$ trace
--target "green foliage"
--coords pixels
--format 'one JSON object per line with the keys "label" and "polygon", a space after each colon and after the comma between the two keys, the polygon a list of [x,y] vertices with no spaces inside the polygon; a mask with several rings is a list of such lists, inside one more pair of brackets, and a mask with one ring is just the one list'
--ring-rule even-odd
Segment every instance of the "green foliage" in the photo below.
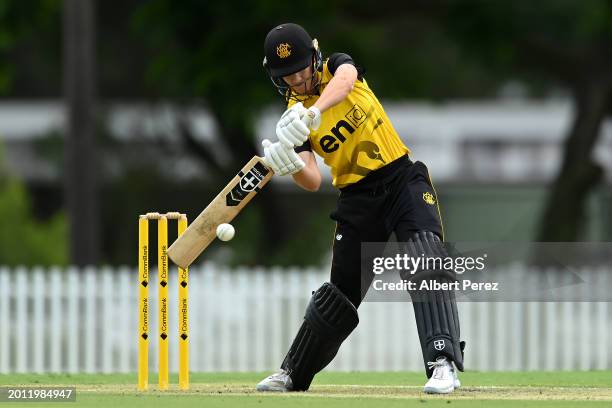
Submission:
{"label": "green foliage", "polygon": [[[5,57],[7,52],[13,44],[14,40],[14,36],[7,23],[9,19],[9,2],[5,1],[0,1],[0,55]],[[14,66],[5,62],[0,62],[0,93],[5,93],[11,83]]]}
{"label": "green foliage", "polygon": [[203,97],[206,104],[228,122],[242,123],[245,118],[251,118],[264,104],[280,98],[272,87],[262,66],[263,54],[263,41],[268,30],[280,23],[294,20],[305,24],[318,19],[329,22],[336,7],[333,2],[314,1],[304,2],[293,15],[284,2],[243,1],[239,2],[216,2],[193,0],[182,1],[179,7],[173,0],[153,0],[146,3],[134,14],[134,29],[140,35],[147,46],[157,51],[146,72],[146,79],[163,94],[184,97]]}
{"label": "green foliage", "polygon": [[24,265],[28,266],[39,265],[66,265],[68,260],[67,235],[67,223],[64,214],[57,214],[45,223],[35,220],[31,212],[31,207],[29,195],[23,184],[9,175],[2,165],[4,154],[0,148],[0,211],[3,221],[0,230],[0,263],[8,266]]}
{"label": "green foliage", "polygon": [[409,9],[399,10],[391,16],[385,14],[379,7],[368,2],[354,3],[336,0],[304,2],[299,8],[291,8],[281,1],[204,2],[196,0],[182,1],[180,7],[171,0],[151,0],[139,8],[134,17],[134,29],[147,45],[156,51],[146,72],[146,80],[163,95],[193,96],[202,97],[212,110],[223,110],[229,119],[240,118],[258,111],[262,105],[275,100],[281,101],[261,65],[263,57],[263,41],[268,30],[281,22],[296,22],[303,25],[319,42],[325,56],[333,52],[345,52],[351,54],[358,63],[366,68],[366,77],[380,97],[409,98],[440,98],[457,95],[472,96],[490,92],[497,83],[484,66],[464,57],[457,45],[440,27],[445,25],[446,21],[433,20]]}
{"label": "green foliage", "polygon": [[0,95],[7,95],[14,96],[17,87],[17,94],[25,93],[39,95],[58,94],[60,87],[60,66],[61,56],[59,43],[61,38],[61,20],[62,0],[30,0],[26,1],[0,0]]}
{"label": "green foliage", "polygon": [[544,0],[535,2],[521,1],[513,2],[498,0],[449,0],[445,29],[470,56],[486,63],[490,68],[500,70],[508,74],[519,71],[523,73],[537,73],[542,78],[558,78],[567,79],[567,71],[584,77],[584,73],[601,71],[602,65],[610,67],[611,63],[609,51],[612,44],[612,3],[606,0],[575,1],[571,0]]}

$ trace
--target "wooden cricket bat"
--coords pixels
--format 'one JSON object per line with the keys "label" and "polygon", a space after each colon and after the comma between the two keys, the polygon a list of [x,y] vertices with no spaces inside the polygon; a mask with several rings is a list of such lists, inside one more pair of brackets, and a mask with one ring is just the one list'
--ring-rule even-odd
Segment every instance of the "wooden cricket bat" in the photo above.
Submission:
{"label": "wooden cricket bat", "polygon": [[216,229],[219,224],[228,223],[233,219],[273,176],[273,171],[266,167],[261,157],[254,156],[189,226],[168,249],[167,254],[172,261],[183,269],[187,268],[208,246],[216,237]]}

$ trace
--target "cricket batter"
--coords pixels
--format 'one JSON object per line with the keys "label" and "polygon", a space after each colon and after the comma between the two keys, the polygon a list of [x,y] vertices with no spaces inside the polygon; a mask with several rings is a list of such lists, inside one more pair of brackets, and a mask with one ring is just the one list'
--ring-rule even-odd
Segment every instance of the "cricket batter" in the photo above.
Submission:
{"label": "cricket batter", "polygon": [[[331,362],[342,343],[359,323],[357,310],[363,298],[361,287],[361,242],[386,242],[394,231],[399,242],[413,242],[427,257],[446,253],[443,244],[443,229],[435,192],[424,163],[409,160],[410,151],[399,137],[379,101],[366,82],[363,71],[347,53],[333,53],[324,61],[317,42],[300,25],[282,24],[269,31],[264,44],[264,66],[273,83],[289,104],[276,126],[277,141],[264,140],[265,161],[279,176],[291,175],[296,184],[308,191],[318,191],[322,179],[314,154],[318,154],[331,169],[333,185],[340,190],[337,206],[331,217],[336,223],[330,281],[314,292],[307,308],[302,325],[281,365],[281,370],[261,381],[257,386],[258,391],[303,391],[308,389],[315,375]],[[426,291],[421,293],[411,293],[427,378],[424,391],[430,393],[449,393],[460,386],[456,370],[463,371],[463,349],[466,342],[461,342],[456,300],[453,293],[448,291]],[[442,272],[434,270],[421,270],[414,274],[401,277],[415,281],[440,277]]]}

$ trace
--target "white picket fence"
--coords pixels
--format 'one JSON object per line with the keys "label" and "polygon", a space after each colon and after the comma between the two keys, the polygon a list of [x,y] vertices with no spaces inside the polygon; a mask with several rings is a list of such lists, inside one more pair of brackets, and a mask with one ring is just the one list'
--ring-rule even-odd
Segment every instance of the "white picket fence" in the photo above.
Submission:
{"label": "white picket fence", "polygon": [[[0,373],[23,372],[135,372],[137,368],[138,321],[137,306],[137,270],[128,268],[44,269],[0,268]],[[190,270],[190,371],[252,371],[271,370],[278,367],[300,323],[311,292],[327,279],[328,270],[234,269],[206,265]],[[467,341],[465,366],[470,370],[583,370],[612,368],[612,306],[606,302],[492,303],[459,302],[463,338]],[[360,325],[342,347],[329,370],[422,370],[423,366],[411,303],[366,303],[360,307]],[[150,365],[152,372],[157,368],[157,300],[156,269],[152,266],[150,321],[151,338]],[[177,333],[177,277],[173,270],[170,288],[170,333]],[[170,336],[171,370],[177,372],[177,334]]]}

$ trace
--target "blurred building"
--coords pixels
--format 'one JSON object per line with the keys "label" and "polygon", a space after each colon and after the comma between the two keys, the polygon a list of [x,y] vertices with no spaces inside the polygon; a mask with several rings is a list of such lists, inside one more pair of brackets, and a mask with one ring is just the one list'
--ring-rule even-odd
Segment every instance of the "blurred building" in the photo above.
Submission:
{"label": "blurred building", "polygon": [[[570,126],[573,113],[570,101],[520,101],[493,100],[475,102],[459,101],[438,105],[413,102],[384,104],[398,132],[413,151],[413,158],[428,163],[437,183],[546,183],[556,175],[562,151],[562,142]],[[3,142],[10,168],[20,177],[28,181],[56,181],[61,172],[34,148],[35,142],[55,133],[62,135],[65,119],[62,101],[24,102],[3,100],[0,104],[0,138]],[[148,144],[177,142],[176,129],[178,117],[186,117],[193,132],[203,143],[212,142],[217,138],[214,122],[203,108],[195,107],[185,111],[171,105],[130,104],[118,103],[110,106],[105,110],[106,127],[115,140],[125,144],[126,148]],[[612,119],[605,122],[595,154],[596,160],[606,168],[606,181],[612,183]],[[256,128],[260,139],[273,137],[274,125],[279,113],[278,109],[269,109]],[[202,164],[189,162],[192,158],[186,156],[184,164],[174,169],[179,178],[197,177]]]}
{"label": "blurred building", "polygon": [[[474,240],[505,239],[528,239],[532,238],[547,185],[556,175],[562,153],[562,143],[572,121],[573,109],[569,100],[559,99],[536,101],[517,99],[498,99],[481,101],[457,101],[441,104],[413,102],[385,103],[386,109],[397,130],[413,152],[413,159],[423,161],[429,165],[431,176],[438,187],[450,239],[455,235]],[[101,127],[105,135],[100,142],[100,154],[104,156],[104,175],[109,181],[121,175],[127,166],[140,162],[144,165],[155,166],[157,162],[174,181],[206,178],[206,167],[198,158],[182,149],[177,132],[177,121],[184,120],[198,140],[218,155],[221,163],[229,154],[218,141],[214,121],[202,107],[181,108],[168,104],[113,103],[106,106],[101,115]],[[65,119],[62,101],[34,102],[4,101],[0,104],[0,135],[9,169],[29,184],[49,190],[61,189],[61,161],[51,140],[61,141]],[[612,239],[612,223],[608,209],[612,200],[612,119],[604,123],[601,136],[594,153],[597,160],[606,169],[606,184],[590,198],[586,239],[601,240]],[[281,111],[277,107],[266,109],[262,120],[256,125],[259,139],[274,137],[274,125]],[[290,195],[300,193],[289,185],[287,178],[277,178],[273,181]],[[105,148],[108,144],[114,147],[110,155]],[[326,191],[331,194],[333,190],[328,181]],[[325,176],[329,181],[329,172],[323,167]]]}

